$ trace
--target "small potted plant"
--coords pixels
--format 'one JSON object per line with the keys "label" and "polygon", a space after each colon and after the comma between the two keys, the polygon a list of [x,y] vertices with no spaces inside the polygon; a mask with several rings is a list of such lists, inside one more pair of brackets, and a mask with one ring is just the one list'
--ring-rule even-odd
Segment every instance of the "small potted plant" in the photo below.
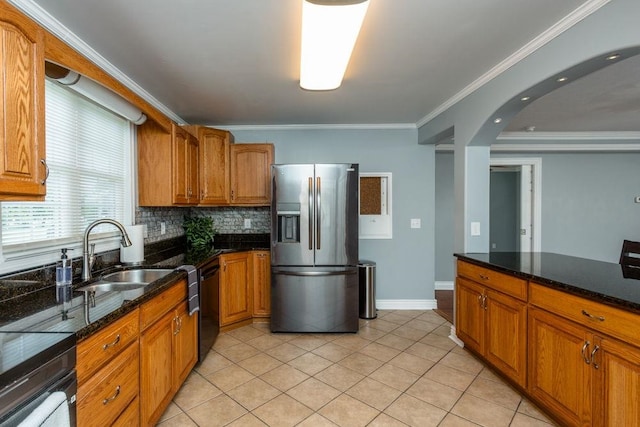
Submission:
{"label": "small potted plant", "polygon": [[213,224],[213,220],[209,217],[191,217],[185,216],[183,226],[187,239],[188,246],[198,249],[202,249],[211,247],[213,243],[216,231]]}

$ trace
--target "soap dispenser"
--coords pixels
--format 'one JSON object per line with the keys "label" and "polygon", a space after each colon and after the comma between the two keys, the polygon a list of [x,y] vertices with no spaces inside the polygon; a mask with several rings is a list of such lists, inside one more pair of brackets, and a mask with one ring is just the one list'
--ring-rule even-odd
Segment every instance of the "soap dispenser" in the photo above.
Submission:
{"label": "soap dispenser", "polygon": [[67,252],[67,247],[60,250],[62,252],[60,261],[60,265],[56,267],[56,298],[58,303],[63,303],[71,301],[72,291],[72,264],[70,259],[68,259]]}

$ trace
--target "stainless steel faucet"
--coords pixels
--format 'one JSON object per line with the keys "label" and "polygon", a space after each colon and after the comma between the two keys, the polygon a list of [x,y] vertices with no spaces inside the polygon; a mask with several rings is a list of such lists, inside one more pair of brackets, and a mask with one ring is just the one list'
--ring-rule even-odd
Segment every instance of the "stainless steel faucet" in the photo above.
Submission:
{"label": "stainless steel faucet", "polygon": [[83,244],[83,264],[82,279],[83,281],[91,279],[91,270],[95,261],[95,256],[94,251],[95,245],[91,245],[91,252],[89,249],[89,234],[94,227],[100,224],[107,223],[116,226],[119,230],[122,236],[121,243],[123,247],[128,247],[132,245],[128,235],[123,225],[114,220],[108,219],[99,219],[90,224],[86,229],[84,233]]}

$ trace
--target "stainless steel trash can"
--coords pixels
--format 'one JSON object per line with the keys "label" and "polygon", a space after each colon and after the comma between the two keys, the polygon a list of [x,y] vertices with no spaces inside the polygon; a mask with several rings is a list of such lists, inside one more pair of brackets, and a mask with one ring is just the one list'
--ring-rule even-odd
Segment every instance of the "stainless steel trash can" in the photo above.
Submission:
{"label": "stainless steel trash can", "polygon": [[377,317],[376,303],[375,298],[375,279],[376,263],[368,260],[360,260],[358,265],[359,269],[359,317],[365,319],[372,319]]}

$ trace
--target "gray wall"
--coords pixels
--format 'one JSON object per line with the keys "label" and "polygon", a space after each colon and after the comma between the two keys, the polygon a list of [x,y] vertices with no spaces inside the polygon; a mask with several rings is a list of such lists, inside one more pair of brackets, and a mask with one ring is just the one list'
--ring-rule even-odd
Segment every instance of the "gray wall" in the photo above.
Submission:
{"label": "gray wall", "polygon": [[435,246],[435,281],[452,281],[454,277],[454,235],[454,157],[453,152],[437,152],[435,158]]}
{"label": "gray wall", "polygon": [[[623,239],[640,241],[640,204],[634,203],[634,197],[640,194],[640,153],[545,153],[541,154],[493,154],[492,157],[538,157],[542,159],[542,187],[541,191],[542,217],[542,251],[557,253],[617,263]],[[445,193],[449,192],[453,181],[453,167],[450,153],[436,153],[437,186],[436,190],[437,200],[447,200]],[[449,256],[452,251],[445,245],[436,244],[436,280],[453,280],[453,259]],[[453,225],[445,219],[454,213],[447,210],[451,204],[448,200],[447,204],[436,208],[436,226],[438,242],[451,240],[454,232]]]}
{"label": "gray wall", "polygon": [[[327,163],[350,162],[359,163],[361,172],[392,172],[393,239],[369,240],[360,240],[360,258],[374,260],[377,264],[377,299],[408,299],[421,300],[434,299],[434,147],[417,145],[417,129],[303,129],[274,127],[254,130],[232,129],[236,142],[271,142],[275,144],[275,163]],[[410,229],[410,218],[421,218],[422,229]]]}

